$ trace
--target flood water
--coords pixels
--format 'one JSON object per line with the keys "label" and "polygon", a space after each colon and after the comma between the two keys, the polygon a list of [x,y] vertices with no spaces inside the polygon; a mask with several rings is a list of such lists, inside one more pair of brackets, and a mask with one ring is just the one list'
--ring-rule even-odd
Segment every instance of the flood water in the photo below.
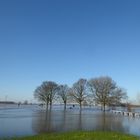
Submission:
{"label": "flood water", "polygon": [[70,131],[79,130],[91,130],[116,131],[123,132],[128,134],[132,134],[140,136],[140,118],[127,117],[125,116],[113,114],[110,112],[103,113],[103,112],[96,108],[85,108],[81,111],[76,107],[72,109],[68,109],[64,111],[62,106],[55,106],[50,110],[46,111],[40,107],[32,105],[33,106],[22,106],[18,108],[19,107],[10,107],[0,108],[0,136],[1,138],[6,137],[21,136],[32,135],[43,133],[58,132]]}

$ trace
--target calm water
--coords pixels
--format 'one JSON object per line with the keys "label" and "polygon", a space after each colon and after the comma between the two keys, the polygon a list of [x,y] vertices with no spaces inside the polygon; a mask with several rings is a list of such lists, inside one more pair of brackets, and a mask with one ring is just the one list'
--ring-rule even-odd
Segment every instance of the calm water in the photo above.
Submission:
{"label": "calm water", "polygon": [[10,106],[12,107],[5,107],[4,109],[0,108],[0,137],[15,136],[33,135],[48,132],[61,132],[65,131],[82,130],[100,130],[117,131],[136,135],[140,136],[140,118],[125,117],[120,115],[116,115],[109,112],[104,113],[100,111],[96,108],[85,108],[80,112],[76,106],[73,110],[68,108],[65,112],[62,107],[58,106],[53,107],[52,110],[48,110],[47,112],[37,106],[28,106],[14,107]]}

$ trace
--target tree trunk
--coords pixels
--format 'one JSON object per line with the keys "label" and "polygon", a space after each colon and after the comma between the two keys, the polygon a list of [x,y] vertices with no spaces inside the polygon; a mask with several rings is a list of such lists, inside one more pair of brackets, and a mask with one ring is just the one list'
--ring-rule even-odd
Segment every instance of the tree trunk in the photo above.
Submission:
{"label": "tree trunk", "polygon": [[82,103],[80,101],[79,105],[80,103],[80,111],[82,108]]}
{"label": "tree trunk", "polygon": [[46,104],[46,110],[48,110],[48,101]]}
{"label": "tree trunk", "polygon": [[50,107],[52,105],[52,101],[50,101]]}
{"label": "tree trunk", "polygon": [[66,110],[66,101],[64,101],[64,110]]}
{"label": "tree trunk", "polygon": [[52,107],[52,101],[50,101],[50,110]]}
{"label": "tree trunk", "polygon": [[103,110],[105,113],[105,103],[103,104],[104,110]]}

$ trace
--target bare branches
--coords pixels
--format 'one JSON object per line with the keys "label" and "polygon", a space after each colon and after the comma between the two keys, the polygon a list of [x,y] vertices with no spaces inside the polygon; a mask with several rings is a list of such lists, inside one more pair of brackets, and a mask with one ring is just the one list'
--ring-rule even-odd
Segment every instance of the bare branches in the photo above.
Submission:
{"label": "bare branches", "polygon": [[52,101],[57,99],[53,97],[57,97],[58,101],[60,101],[60,97],[62,99],[64,104],[64,108],[66,109],[66,105],[69,99],[70,103],[71,103],[74,101],[80,105],[80,109],[82,108],[82,104],[88,101],[89,101],[91,105],[92,102],[90,101],[92,100],[94,104],[99,104],[104,107],[104,112],[105,110],[105,106],[108,105],[108,106],[113,105],[120,105],[124,98],[125,100],[127,97],[125,90],[117,86],[116,84],[110,77],[106,76],[104,77],[102,77],[94,78],[88,81],[85,79],[80,79],[76,82],[73,84],[72,88],[70,88],[66,85],[58,85],[54,82],[50,81],[46,81],[42,83],[39,87],[37,87],[34,93],[34,97],[40,101],[46,104],[47,108],[50,103],[50,107],[52,105]]}
{"label": "bare branches", "polygon": [[47,81],[43,82],[39,87],[38,86],[34,93],[34,97],[40,101],[45,103],[48,108],[48,106],[49,102],[51,107],[52,103],[52,102],[56,93],[57,89],[57,87],[58,87],[56,83],[51,81]]}
{"label": "bare branches", "polygon": [[126,92],[125,92],[120,88],[118,88],[115,82],[109,77],[98,77],[100,78],[95,78],[90,80],[88,86],[89,84],[89,88],[93,94],[94,98],[96,102],[101,104],[104,108],[104,112],[105,111],[105,107],[106,105],[115,104],[119,104],[121,100],[121,99],[126,97]]}
{"label": "bare branches", "polygon": [[82,103],[85,99],[87,96],[87,91],[86,93],[87,85],[87,80],[85,79],[80,79],[75,83],[73,84],[72,91],[71,95],[80,106],[80,110],[82,106]]}
{"label": "bare branches", "polygon": [[58,89],[57,92],[59,96],[60,96],[64,103],[64,109],[66,109],[66,106],[69,94],[70,94],[70,88],[66,85],[61,85],[57,87],[59,88]]}

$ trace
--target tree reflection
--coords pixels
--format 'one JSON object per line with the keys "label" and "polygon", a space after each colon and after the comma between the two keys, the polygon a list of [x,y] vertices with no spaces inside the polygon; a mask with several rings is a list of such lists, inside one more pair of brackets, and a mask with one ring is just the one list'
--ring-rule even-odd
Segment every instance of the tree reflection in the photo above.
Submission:
{"label": "tree reflection", "polygon": [[32,128],[35,133],[40,134],[38,133],[53,132],[67,131],[82,130],[93,130],[112,131],[118,131],[126,133],[129,133],[129,126],[123,124],[124,118],[121,116],[114,116],[113,114],[106,112],[108,113],[102,112],[92,112],[84,111],[86,112],[79,111],[61,110],[58,111],[54,110],[47,110],[46,112],[44,111],[39,111],[37,114],[37,116],[33,117],[32,124]]}
{"label": "tree reflection", "polygon": [[112,114],[104,112],[102,112],[101,115],[98,116],[96,120],[97,120],[98,124],[97,122],[96,125],[95,129],[101,130],[104,131],[117,131],[127,133],[129,132],[129,127],[125,127],[123,124],[123,120],[124,120],[122,116],[115,116]]}
{"label": "tree reflection", "polygon": [[35,132],[39,134],[39,133],[50,132],[52,131],[52,124],[51,126],[52,120],[51,113],[51,109],[49,110],[43,111],[39,111],[37,114],[37,116],[33,118],[32,123],[32,128]]}
{"label": "tree reflection", "polygon": [[79,113],[78,126],[78,130],[82,130],[83,129],[82,126],[82,110],[80,108]]}

